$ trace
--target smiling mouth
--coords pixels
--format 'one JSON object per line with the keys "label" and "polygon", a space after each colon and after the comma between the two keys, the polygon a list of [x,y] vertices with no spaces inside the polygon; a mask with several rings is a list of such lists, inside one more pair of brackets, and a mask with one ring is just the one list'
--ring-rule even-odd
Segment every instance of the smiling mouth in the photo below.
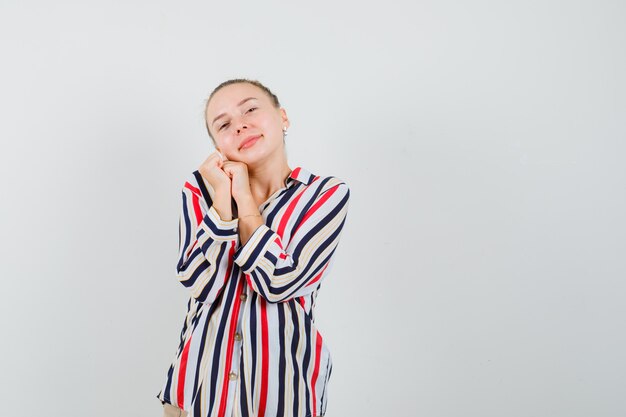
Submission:
{"label": "smiling mouth", "polygon": [[244,149],[245,149],[252,146],[253,145],[263,136],[261,135],[259,135],[243,143],[239,150]]}

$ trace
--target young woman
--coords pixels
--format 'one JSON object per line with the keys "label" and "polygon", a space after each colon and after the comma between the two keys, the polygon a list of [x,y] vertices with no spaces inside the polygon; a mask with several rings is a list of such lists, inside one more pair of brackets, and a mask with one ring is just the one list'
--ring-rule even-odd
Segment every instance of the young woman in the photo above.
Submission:
{"label": "young woman", "polygon": [[163,403],[166,416],[210,417],[237,416],[272,417],[281,416],[305,417],[324,416],[327,404],[327,386],[332,366],[330,354],[314,321],[315,300],[320,286],[331,269],[348,209],[349,187],[337,177],[316,175],[301,167],[289,168],[284,141],[290,121],[275,95],[258,81],[237,78],[220,84],[210,95],[205,108],[206,127],[216,149],[185,182],[182,191],[177,277],[190,294],[178,348],[162,389],[157,396]]}

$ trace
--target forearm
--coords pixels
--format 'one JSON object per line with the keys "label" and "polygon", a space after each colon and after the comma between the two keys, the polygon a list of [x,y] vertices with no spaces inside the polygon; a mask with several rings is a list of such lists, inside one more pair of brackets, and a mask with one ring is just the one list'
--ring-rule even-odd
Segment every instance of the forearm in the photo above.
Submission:
{"label": "forearm", "polygon": [[179,241],[179,256],[176,270],[179,281],[190,290],[193,297],[200,302],[207,303],[213,302],[229,276],[232,266],[232,254],[236,249],[238,237],[236,230],[237,220],[222,220],[214,205],[206,211],[200,201],[200,196],[196,189],[186,185],[183,189],[183,208],[180,218]]}
{"label": "forearm", "polygon": [[[316,199],[310,204],[305,204],[308,208],[297,224],[289,226],[289,240],[283,243],[280,225],[276,231],[258,221],[254,223],[250,220],[257,217],[248,217],[239,220],[240,230],[240,241],[245,237],[246,241],[235,252],[234,261],[247,276],[250,287],[269,302],[279,302],[315,291],[330,270],[334,253],[339,241],[348,210],[349,189],[344,182],[331,185],[321,193],[315,193]],[[247,224],[246,231],[241,230],[244,222]]]}
{"label": "forearm", "polygon": [[253,233],[260,225],[264,224],[264,221],[252,196],[248,195],[239,198],[237,201],[238,215],[238,221],[239,241],[242,246],[246,243]]}
{"label": "forearm", "polygon": [[220,218],[224,221],[229,221],[233,218],[232,214],[231,197],[229,190],[224,190],[219,188],[215,190],[215,194],[213,204],[213,206],[218,213]]}

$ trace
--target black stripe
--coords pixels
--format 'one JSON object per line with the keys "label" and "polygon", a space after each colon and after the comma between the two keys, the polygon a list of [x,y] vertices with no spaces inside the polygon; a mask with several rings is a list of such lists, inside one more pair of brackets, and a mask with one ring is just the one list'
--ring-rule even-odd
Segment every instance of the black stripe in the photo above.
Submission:
{"label": "black stripe", "polygon": [[172,379],[173,375],[174,365],[172,364],[169,369],[167,375],[167,379],[165,388],[163,394],[164,399],[169,403],[170,401],[171,403],[170,394]]}
{"label": "black stripe", "polygon": [[[188,288],[193,286],[198,277],[210,266],[209,262],[204,258],[200,263],[189,277],[185,280],[180,281],[184,286]],[[193,255],[192,259],[197,257],[197,256],[202,254],[202,249],[198,248],[192,253]],[[184,269],[187,267],[186,265]]]}
{"label": "black stripe", "polygon": [[[302,287],[306,285],[309,280],[307,276],[305,280],[302,277],[298,280],[290,282],[292,283],[287,284],[279,289],[275,289],[275,292],[279,294],[284,292],[284,289],[291,287],[297,284],[296,288],[292,288],[288,294],[283,294],[283,298],[289,298],[293,294],[300,290]],[[310,275],[313,276],[327,264],[330,260],[335,252],[337,248],[333,249],[333,250],[319,265]],[[321,281],[319,281],[318,288],[320,284],[321,286]],[[304,272],[302,276],[306,275]]]}
{"label": "black stripe", "polygon": [[192,172],[196,179],[196,181],[203,196],[207,204],[207,207],[211,207],[213,203],[209,193],[204,183],[203,178],[197,169],[196,171]]}
{"label": "black stripe", "polygon": [[[311,355],[311,326],[309,321],[305,319],[304,322],[305,332],[304,336],[306,341],[306,345],[303,360],[303,369],[302,374],[305,387],[305,398],[306,402],[305,405],[306,415],[311,415],[310,394],[310,390],[308,378],[308,373],[309,363]],[[295,303],[297,302],[293,301],[294,308],[296,308]]]}
{"label": "black stripe", "polygon": [[[229,238],[234,236],[235,232],[234,228],[226,229],[222,229],[212,221],[208,218],[208,214],[206,214],[202,220],[208,219],[204,223],[205,226],[209,228],[214,235]],[[205,230],[201,229],[199,233],[198,237],[201,237]]]}
{"label": "black stripe", "polygon": [[286,364],[285,333],[282,329],[285,329],[285,319],[284,315],[285,313],[283,303],[277,304],[278,310],[279,330],[281,328],[279,342],[279,359],[278,382],[278,393],[277,416],[284,416],[285,400],[286,373],[285,375]]}
{"label": "black stripe", "polygon": [[[330,223],[334,219],[347,203],[348,199],[347,194],[342,201],[331,211],[301,239],[299,243],[294,249],[292,253],[292,257],[294,260],[298,260],[301,253],[312,238]],[[319,253],[326,249],[326,247],[332,243],[341,231],[345,223],[347,216],[344,216],[343,220],[330,236],[326,239],[316,252]],[[290,266],[275,269],[274,274],[276,276],[287,274],[296,269],[298,263],[294,261],[294,264]]]}
{"label": "black stripe", "polygon": [[[260,284],[262,279],[266,286],[270,287],[271,291],[271,281],[268,275],[261,269],[256,269],[258,270],[254,270],[249,274],[251,279],[257,284],[258,290],[261,296],[267,300],[268,295],[265,291],[263,286]],[[269,299],[268,302],[272,302]]]}
{"label": "black stripe", "polygon": [[295,186],[286,191],[280,201],[276,203],[274,207],[271,212],[267,215],[266,222],[267,225],[271,225],[273,223],[274,219],[284,206],[288,205],[292,200],[293,194],[297,192],[301,187]]}
{"label": "black stripe", "polygon": [[[271,229],[266,229],[266,230],[258,241],[254,250],[250,254],[246,262],[240,268],[245,271],[249,269],[254,262],[260,255],[261,251],[265,249],[264,248],[269,240],[273,237],[274,233]],[[239,249],[239,253],[240,251],[246,245],[241,245]],[[234,255],[237,256],[237,254]]]}
{"label": "black stripe", "polygon": [[[340,225],[329,238],[320,245],[311,257],[311,260],[302,271],[299,278],[279,287],[269,286],[270,293],[277,295],[282,294],[288,290],[290,290],[289,294],[295,293],[307,283],[309,276],[314,276],[328,262],[335,252],[338,246],[337,245],[324,260],[318,264],[317,268],[310,273],[307,271],[315,264],[312,260],[317,258],[327,247],[335,241],[335,237],[339,235],[345,222],[345,218]],[[274,276],[279,276],[285,273],[284,272],[280,273],[277,271],[284,271],[287,269],[291,271],[295,269],[294,267],[290,267],[286,268],[274,269]],[[297,259],[296,255],[294,253],[294,259]],[[289,297],[289,295],[284,295],[284,297]],[[293,266],[297,266],[296,262]]]}
{"label": "black stripe", "polygon": [[326,394],[326,390],[328,385],[328,381],[330,376],[331,368],[331,361],[327,359],[327,363],[325,377],[325,381],[324,386],[320,400],[320,405],[322,409],[322,415],[325,413],[326,409],[326,405],[325,398],[327,401]]}
{"label": "black stripe", "polygon": [[189,302],[194,302],[195,304],[195,313],[191,321],[191,325],[194,329],[196,327],[198,323],[201,316],[201,314],[198,314],[198,310],[202,303],[192,297],[190,297]]}
{"label": "black stripe", "polygon": [[[212,200],[208,191],[205,185],[202,177],[198,170],[193,172],[199,188],[207,204],[207,207],[210,208],[213,204]],[[226,232],[216,229],[209,223],[209,226],[214,233],[219,236],[229,236],[233,234],[233,231],[226,231]],[[231,197],[231,209],[233,216],[237,217],[237,208],[235,200]]]}
{"label": "black stripe", "polygon": [[243,357],[243,353],[240,356],[240,367],[241,373],[240,371],[241,384],[240,401],[240,405],[242,417],[249,417],[249,414],[247,398],[246,384],[246,380],[245,376],[243,372],[244,368]]}
{"label": "black stripe", "polygon": [[218,372],[220,363],[220,350],[224,343],[224,336],[226,327],[233,303],[233,298],[235,294],[237,285],[237,280],[233,279],[227,283],[228,287],[226,291],[227,293],[225,300],[223,302],[222,316],[217,331],[215,344],[212,357],[212,363],[210,379],[211,384],[210,387],[210,394],[209,403],[213,406],[218,406],[215,402]]}
{"label": "black stripe", "polygon": [[[220,259],[224,256],[228,256],[225,253],[227,249],[226,245],[222,245],[219,252],[217,257],[215,269],[213,274],[203,289],[198,297],[198,300],[203,301],[207,300],[208,295],[211,290],[215,286],[215,282],[220,273],[220,269],[219,265],[220,263]],[[205,260],[203,263],[209,265],[209,262]],[[223,278],[227,281],[230,277]]]}
{"label": "black stripe", "polygon": [[[342,211],[344,207],[348,202],[349,196],[348,192],[341,201],[322,219],[301,239],[297,247],[294,248],[293,255],[294,258],[298,257],[305,246],[311,239],[314,235],[318,233],[323,229]],[[346,214],[343,221],[336,231],[341,229],[345,221]],[[334,233],[333,236],[337,234],[338,233]]]}
{"label": "black stripe", "polygon": [[[206,319],[204,327],[201,333],[200,338],[199,352],[204,352],[204,348],[208,332],[209,323],[211,318],[212,317],[221,301],[222,293],[220,293],[216,299],[211,305],[209,309],[206,314]],[[200,377],[200,364],[203,357],[202,353],[198,358],[194,380],[194,387],[193,391],[195,396],[200,391],[196,391]]]}
{"label": "black stripe", "polygon": [[300,336],[299,333],[299,321],[297,315],[295,311],[295,302],[292,298],[288,303],[292,318],[292,322],[294,327],[291,345],[292,362],[294,367],[293,372],[294,370],[293,383],[294,389],[293,394],[294,392],[293,414],[294,416],[298,415],[298,408],[299,404],[298,400],[299,392],[299,381],[300,377],[299,372],[297,357],[297,349]]}
{"label": "black stripe", "polygon": [[180,247],[181,235],[181,231],[179,227],[179,249],[182,249],[180,258],[177,267],[179,272],[181,270],[187,249],[190,243],[191,228],[190,224],[190,220],[188,215],[188,211],[187,199],[184,191],[183,194],[183,210],[181,214],[184,220],[186,233],[185,234],[185,242],[183,248]]}
{"label": "black stripe", "polygon": [[[194,405],[193,409],[194,407],[193,413],[192,415],[196,416],[200,416],[202,415],[201,411],[201,407],[202,401],[194,401],[193,403]],[[197,392],[201,392],[202,388],[202,384],[201,383],[200,387]]]}
{"label": "black stripe", "polygon": [[297,219],[293,224],[293,228],[289,230],[289,236],[291,236],[294,229],[298,227],[298,226],[302,221],[303,217],[306,215],[310,208],[316,201],[324,188],[324,186],[331,178],[329,177],[322,180],[323,181],[318,181],[318,188],[316,189],[314,194],[309,200],[301,211]]}
{"label": "black stripe", "polygon": [[250,340],[251,344],[252,364],[251,387],[251,392],[255,392],[255,388],[256,364],[257,360],[256,356],[257,350],[257,319],[256,315],[257,313],[256,309],[258,296],[256,292],[252,292],[250,304],[251,304],[250,313]]}
{"label": "black stripe", "polygon": [[[330,245],[335,241],[335,237],[339,235],[345,222],[345,217],[342,222],[329,237],[329,238],[319,245],[314,253],[311,257],[309,262],[301,272],[298,278],[291,281],[277,288],[271,284],[271,278],[263,270],[259,269],[254,270],[249,274],[251,278],[257,285],[259,291],[270,303],[274,303],[278,301],[270,301],[261,284],[262,282],[269,290],[270,294],[277,295],[283,295],[282,299],[284,300],[297,291],[307,283],[309,277],[314,275],[323,268],[333,255],[337,247],[311,272],[308,272],[315,264],[314,260]],[[280,268],[275,268],[273,275],[276,276],[287,274],[295,270],[298,265],[298,257],[304,246],[303,244],[295,248],[293,257],[296,261],[292,266]],[[305,238],[308,242],[313,236],[316,230],[312,230]],[[266,259],[271,260],[272,256],[265,256]],[[290,289],[289,295],[283,294]],[[254,255],[249,258],[251,260]]]}
{"label": "black stripe", "polygon": [[311,173],[310,172],[308,179],[306,181],[307,184],[310,184],[313,180],[315,177],[315,175]]}
{"label": "black stripe", "polygon": [[[184,336],[187,329],[187,317],[186,315],[183,321],[183,327],[180,333],[180,340],[178,353],[182,352],[184,345]],[[187,312],[189,312],[191,307],[192,297],[190,297],[187,303]]]}

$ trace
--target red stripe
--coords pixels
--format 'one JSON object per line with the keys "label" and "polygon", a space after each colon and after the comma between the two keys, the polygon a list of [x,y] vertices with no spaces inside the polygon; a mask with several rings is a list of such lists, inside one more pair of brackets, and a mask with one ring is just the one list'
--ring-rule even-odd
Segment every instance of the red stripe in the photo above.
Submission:
{"label": "red stripe", "polygon": [[295,207],[302,196],[306,190],[306,187],[301,193],[296,196],[288,206],[280,222],[276,233],[282,238],[284,234],[284,231],[289,220],[295,209]]}
{"label": "red stripe", "polygon": [[[192,338],[190,337],[185,346],[181,355],[180,367],[179,370],[177,390],[178,407],[182,409],[184,406],[184,394],[186,370],[190,345]],[[200,190],[192,185],[188,182],[185,182],[184,187],[192,191],[192,204],[196,220],[196,224],[199,224],[203,218],[199,202]],[[191,248],[187,252],[187,256],[191,251],[197,242],[195,241]]]}
{"label": "red stripe", "polygon": [[182,409],[184,408],[184,395],[185,377],[188,358],[188,354],[191,340],[191,336],[185,346],[182,353],[179,371],[177,391],[178,407]]}
{"label": "red stripe", "polygon": [[316,176],[310,184],[299,194],[294,198],[288,206],[283,216],[282,217],[277,230],[276,233],[282,238],[284,234],[284,231],[289,220],[298,202],[302,196],[307,190],[320,176]]}
{"label": "red stripe", "polygon": [[[226,276],[230,276],[233,264],[233,255],[235,251],[236,242],[232,240],[231,245],[228,257],[229,258]],[[219,296],[219,295],[225,286],[225,285],[221,287],[220,287],[217,292],[216,297]]]}
{"label": "red stripe", "polygon": [[195,239],[192,245],[188,250],[186,254],[187,259],[188,258],[193,249],[197,243],[198,242],[196,238],[196,241]]}
{"label": "red stripe", "polygon": [[307,212],[303,218],[294,231],[294,235],[300,227],[302,225],[306,222],[306,220],[312,216],[318,208],[322,206],[324,202],[328,200],[337,189],[339,185],[339,184],[331,188],[325,192],[318,202],[311,207]]}
{"label": "red stripe", "polygon": [[[239,281],[235,296],[238,302],[235,302],[230,320],[229,333],[226,356],[227,361],[225,369],[224,380],[220,406],[218,414],[219,417],[223,417],[225,415],[229,382],[229,374],[231,371],[233,350],[234,346],[234,339],[239,312],[242,301],[240,296],[243,291],[243,281],[239,279]],[[233,246],[231,246],[231,250],[229,256],[232,260]],[[228,270],[228,275],[230,275],[230,264]]]}
{"label": "red stripe", "polygon": [[199,188],[195,187],[190,183],[187,180],[184,185],[187,188],[191,190],[194,194],[201,195],[201,192]]}
{"label": "red stripe", "polygon": [[[203,218],[203,217],[199,201],[200,190],[194,187],[187,181],[184,186],[184,187],[192,191],[192,204],[196,220],[196,225],[199,225]],[[187,258],[196,246],[197,240],[194,240],[192,246],[187,250],[186,254]]]}
{"label": "red stripe", "polygon": [[268,324],[266,308],[266,303],[264,299],[260,297],[260,311],[262,330],[261,328],[262,344],[262,356],[261,383],[259,411],[258,417],[264,417],[267,399],[268,385],[269,356],[268,335]]}
{"label": "red stripe", "polygon": [[326,264],[320,272],[315,278],[305,285],[306,286],[304,287],[309,286],[320,280],[326,268],[328,267],[329,263],[326,263]]}
{"label": "red stripe", "polygon": [[186,181],[185,186],[186,188],[191,190],[192,192],[192,203],[196,219],[196,225],[200,224],[200,223],[203,219],[203,217],[201,209],[199,202],[200,191],[187,182]]}
{"label": "red stripe", "polygon": [[316,341],[316,358],[315,365],[311,380],[312,396],[313,412],[313,416],[317,416],[316,405],[316,384],[319,372],[320,360],[320,355],[322,344],[322,337],[318,331]]}

